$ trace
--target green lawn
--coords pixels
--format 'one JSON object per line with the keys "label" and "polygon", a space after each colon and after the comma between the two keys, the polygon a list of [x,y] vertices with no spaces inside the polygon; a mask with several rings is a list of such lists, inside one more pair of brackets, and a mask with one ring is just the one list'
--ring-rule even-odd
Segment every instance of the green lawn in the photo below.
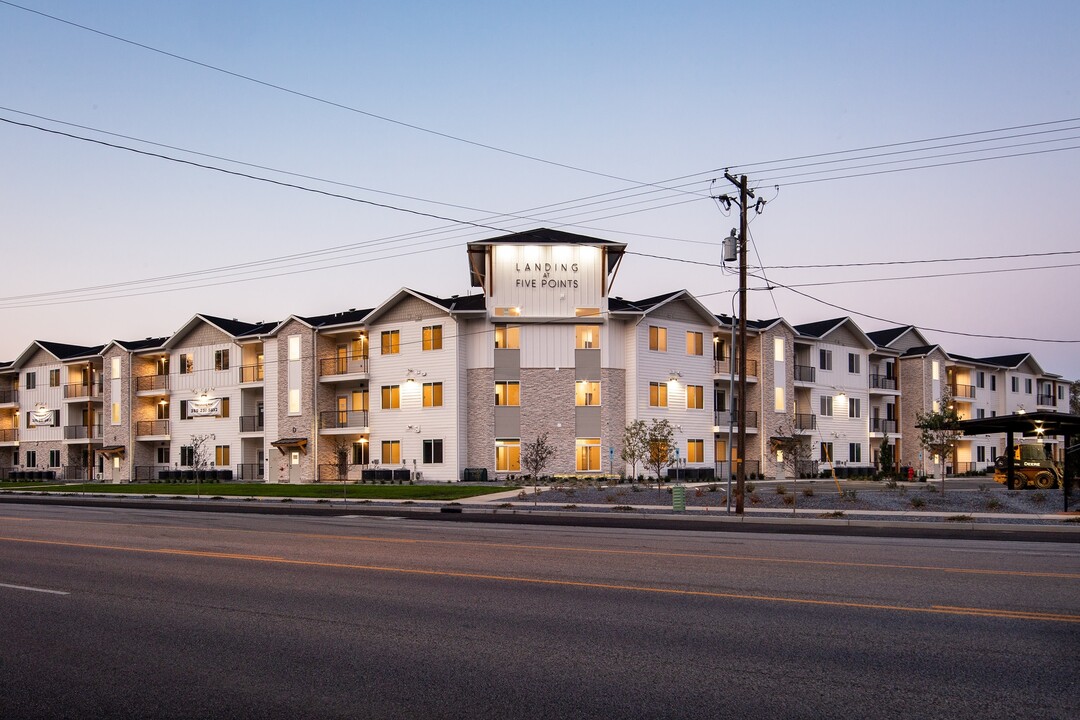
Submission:
{"label": "green lawn", "polygon": [[89,493],[181,495],[195,495],[200,491],[203,496],[235,496],[284,497],[339,499],[345,497],[352,499],[438,500],[447,501],[515,489],[506,486],[442,485],[351,485],[240,483],[202,483],[198,488],[195,483],[69,484],[39,483],[5,483],[4,488],[34,489],[73,493]]}

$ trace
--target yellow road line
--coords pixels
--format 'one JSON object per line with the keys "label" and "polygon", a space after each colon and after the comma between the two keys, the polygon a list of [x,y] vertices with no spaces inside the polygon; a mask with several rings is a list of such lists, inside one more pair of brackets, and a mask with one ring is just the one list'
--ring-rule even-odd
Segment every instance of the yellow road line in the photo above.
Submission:
{"label": "yellow road line", "polygon": [[923,607],[800,598],[632,585],[491,574],[344,563],[291,559],[279,557],[187,550],[172,548],[144,548],[4,537],[0,537],[0,541],[49,545],[124,552],[239,560],[307,567],[316,567],[423,576],[606,590],[659,594],[689,597],[698,597],[830,607],[930,614],[975,616],[1008,619],[1074,623],[1080,623],[1080,615],[1041,613],[1003,609],[942,606]]}

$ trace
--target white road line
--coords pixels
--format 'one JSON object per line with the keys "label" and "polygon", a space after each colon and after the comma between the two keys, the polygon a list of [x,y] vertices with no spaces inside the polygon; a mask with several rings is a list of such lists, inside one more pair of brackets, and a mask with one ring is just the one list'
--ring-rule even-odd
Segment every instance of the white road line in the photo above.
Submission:
{"label": "white road line", "polygon": [[10,584],[0,583],[0,587],[18,590],[30,591],[60,595],[69,595],[69,592],[54,590],[24,586]]}

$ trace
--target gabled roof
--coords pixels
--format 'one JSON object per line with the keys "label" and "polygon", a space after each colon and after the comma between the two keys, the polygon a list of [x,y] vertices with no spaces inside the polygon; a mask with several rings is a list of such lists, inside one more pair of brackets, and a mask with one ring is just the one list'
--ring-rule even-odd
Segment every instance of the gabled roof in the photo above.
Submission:
{"label": "gabled roof", "polygon": [[686,290],[679,290],[631,302],[626,301],[619,298],[615,299],[618,303],[619,307],[612,307],[612,300],[609,299],[608,308],[610,312],[647,315],[675,301],[682,300],[686,302],[704,319],[708,319],[710,325],[715,324],[715,316],[695,297]]}
{"label": "gabled roof", "polygon": [[234,319],[227,319],[204,314],[196,314],[162,345],[163,349],[176,347],[179,341],[183,337],[199,323],[209,324],[234,339],[239,339],[247,337],[256,337],[270,333],[279,324],[275,322],[263,322],[253,323],[241,321]]}
{"label": "gabled roof", "polygon": [[799,336],[821,340],[825,338],[840,328],[846,326],[868,349],[877,346],[860,327],[849,317],[842,317],[793,326]]}
{"label": "gabled roof", "polygon": [[878,347],[887,347],[893,342],[910,330],[914,329],[914,326],[900,326],[902,327],[889,328],[865,333]]}
{"label": "gabled roof", "polygon": [[987,357],[979,359],[980,362],[999,366],[1005,368],[1015,368],[1022,364],[1031,357],[1030,353],[1015,354]]}
{"label": "gabled roof", "polygon": [[163,349],[169,337],[160,337],[158,338],[146,338],[142,340],[124,341],[126,340],[114,340],[104,346],[101,353],[102,355],[106,354],[111,347],[116,346],[130,352],[140,352]]}
{"label": "gabled roof", "polygon": [[64,362],[99,356],[104,348],[104,345],[92,346],[83,346],[38,340],[32,343],[13,361],[8,366],[13,367],[22,367],[39,349],[43,349],[59,361]]}
{"label": "gabled roof", "polygon": [[948,354],[938,345],[935,344],[929,345],[918,346],[910,348],[903,353],[901,357],[916,357],[928,355],[937,350],[948,357]]}
{"label": "gabled roof", "polygon": [[365,318],[365,322],[369,324],[375,322],[380,316],[407,296],[414,297],[428,303],[444,312],[448,312],[448,308],[441,299],[407,288],[402,288],[389,298],[370,312],[370,314]]}
{"label": "gabled roof", "polygon": [[343,325],[352,325],[362,323],[365,317],[372,312],[371,308],[357,310],[353,307],[348,310],[324,315],[301,317],[303,316],[293,316],[314,328],[320,328]]}
{"label": "gabled roof", "polygon": [[[784,324],[795,333],[794,328],[781,318],[774,318],[763,320],[752,320],[748,319],[746,324],[748,328],[757,332],[765,331],[779,324]],[[714,316],[722,327],[730,327],[733,323],[737,325],[737,319],[723,314],[718,314]]]}
{"label": "gabled roof", "polygon": [[547,228],[537,228],[531,230],[468,243],[467,249],[472,287],[486,287],[486,269],[485,257],[492,246],[509,244],[530,245],[584,245],[602,247],[606,254],[607,264],[606,271],[609,276],[616,270],[624,254],[626,244]]}

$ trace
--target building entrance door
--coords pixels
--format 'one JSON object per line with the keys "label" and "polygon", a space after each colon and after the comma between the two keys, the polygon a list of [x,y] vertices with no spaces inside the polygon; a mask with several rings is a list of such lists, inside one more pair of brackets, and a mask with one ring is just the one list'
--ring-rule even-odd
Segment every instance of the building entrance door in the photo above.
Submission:
{"label": "building entrance door", "polygon": [[289,477],[289,483],[300,483],[300,451],[292,451],[290,454]]}

